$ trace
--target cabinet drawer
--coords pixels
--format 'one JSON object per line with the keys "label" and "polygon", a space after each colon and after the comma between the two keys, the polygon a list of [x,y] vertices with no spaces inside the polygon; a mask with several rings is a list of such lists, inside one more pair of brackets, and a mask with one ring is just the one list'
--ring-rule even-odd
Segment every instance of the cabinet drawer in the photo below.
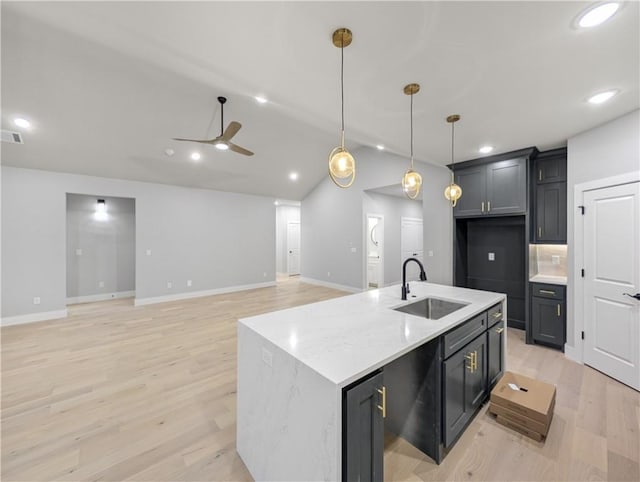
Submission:
{"label": "cabinet drawer", "polygon": [[550,284],[546,284],[532,283],[531,288],[531,295],[537,297],[552,299],[563,300],[565,299],[565,295],[566,287],[558,285]]}
{"label": "cabinet drawer", "polygon": [[488,327],[492,327],[495,324],[504,319],[504,316],[502,308],[502,302],[488,309]]}
{"label": "cabinet drawer", "polygon": [[447,358],[456,352],[486,330],[487,326],[487,312],[484,312],[444,335],[443,340],[443,358]]}

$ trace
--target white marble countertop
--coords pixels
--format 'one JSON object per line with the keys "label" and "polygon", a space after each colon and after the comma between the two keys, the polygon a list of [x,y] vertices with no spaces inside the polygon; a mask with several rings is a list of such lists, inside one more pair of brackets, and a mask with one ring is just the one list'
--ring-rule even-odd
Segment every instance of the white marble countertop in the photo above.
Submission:
{"label": "white marble countertop", "polygon": [[[243,319],[238,321],[340,387],[345,386],[452,328],[479,313],[504,300],[504,294],[419,282],[411,282],[409,300],[401,301],[401,286],[397,285]],[[438,320],[432,320],[396,311],[392,309],[427,297],[432,297],[469,304]]]}
{"label": "white marble countertop", "polygon": [[560,285],[565,285],[566,287],[567,281],[567,276],[559,276],[545,275],[539,274],[534,276],[529,279],[530,282],[546,283]]}

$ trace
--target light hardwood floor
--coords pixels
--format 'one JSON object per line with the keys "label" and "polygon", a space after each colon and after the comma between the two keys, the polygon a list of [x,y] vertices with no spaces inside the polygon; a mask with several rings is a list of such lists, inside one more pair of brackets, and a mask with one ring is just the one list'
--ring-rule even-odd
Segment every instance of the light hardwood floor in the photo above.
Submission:
{"label": "light hardwood floor", "polygon": [[[252,480],[235,450],[236,322],[238,318],[344,295],[340,291],[304,284],[294,279],[272,288],[134,308],[130,299],[72,306],[68,319],[2,328],[1,477],[3,481],[84,480],[135,480],[144,481],[203,480]],[[440,466],[404,441],[390,437],[386,439],[385,480],[427,481],[432,480],[639,480],[639,442],[640,394],[590,368],[570,362],[558,351],[523,344],[523,332],[508,329],[508,369],[558,385],[555,414],[546,443],[537,443],[501,426],[483,408]]]}

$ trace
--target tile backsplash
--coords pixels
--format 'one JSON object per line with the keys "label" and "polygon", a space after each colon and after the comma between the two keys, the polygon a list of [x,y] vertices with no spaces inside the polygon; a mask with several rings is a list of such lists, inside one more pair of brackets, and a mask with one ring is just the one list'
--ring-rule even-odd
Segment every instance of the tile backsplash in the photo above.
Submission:
{"label": "tile backsplash", "polygon": [[536,275],[553,276],[562,276],[566,277],[567,273],[567,245],[557,245],[529,244],[529,276],[532,277]]}

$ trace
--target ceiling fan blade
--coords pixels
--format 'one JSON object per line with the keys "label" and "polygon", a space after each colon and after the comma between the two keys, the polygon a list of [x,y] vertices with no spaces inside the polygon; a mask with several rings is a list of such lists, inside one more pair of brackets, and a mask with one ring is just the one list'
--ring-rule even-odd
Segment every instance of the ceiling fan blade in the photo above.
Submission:
{"label": "ceiling fan blade", "polygon": [[232,120],[224,132],[220,137],[220,139],[222,139],[226,141],[228,141],[235,136],[242,126],[239,122],[233,121]]}
{"label": "ceiling fan blade", "polygon": [[232,143],[228,142],[229,150],[238,153],[245,155],[250,156],[254,155],[254,153],[244,148]]}
{"label": "ceiling fan blade", "polygon": [[220,138],[217,138],[209,140],[198,140],[194,139],[176,138],[172,138],[173,140],[180,141],[184,141],[201,143],[212,144],[216,143]]}

